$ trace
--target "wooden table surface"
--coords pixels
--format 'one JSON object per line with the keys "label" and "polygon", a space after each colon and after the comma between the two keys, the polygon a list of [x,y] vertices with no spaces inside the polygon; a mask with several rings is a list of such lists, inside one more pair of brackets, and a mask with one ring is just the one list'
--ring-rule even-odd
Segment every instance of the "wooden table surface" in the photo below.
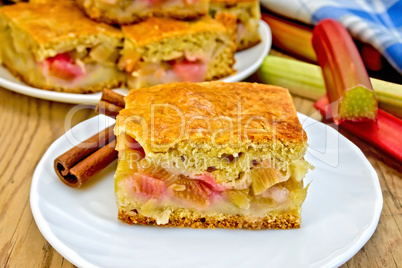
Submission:
{"label": "wooden table surface", "polygon": [[[74,105],[55,102],[29,97],[0,88],[0,120],[1,124],[0,141],[0,267],[74,267],[65,259],[47,242],[38,229],[32,214],[29,201],[32,176],[36,166],[49,146],[66,131],[64,123],[67,114]],[[402,267],[402,175],[378,159],[369,146],[358,140],[350,137],[361,147],[378,174],[379,179],[384,199],[384,204],[378,227],[373,236],[359,252],[342,267]],[[298,97],[294,97],[295,106],[299,112],[319,118],[310,101]],[[76,113],[72,120],[74,125],[96,115],[90,108]]]}

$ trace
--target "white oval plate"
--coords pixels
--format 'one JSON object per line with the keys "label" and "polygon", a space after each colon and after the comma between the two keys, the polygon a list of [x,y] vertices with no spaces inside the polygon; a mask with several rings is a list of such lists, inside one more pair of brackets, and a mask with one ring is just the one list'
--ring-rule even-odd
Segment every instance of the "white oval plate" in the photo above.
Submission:
{"label": "white oval plate", "polygon": [[37,166],[32,181],[30,199],[32,212],[40,231],[53,247],[70,262],[80,267],[231,267],[338,267],[344,263],[363,247],[375,230],[381,213],[383,201],[377,174],[363,154],[356,146],[332,128],[300,114],[298,115],[307,133],[310,145],[305,158],[316,167],[308,173],[306,183],[311,182],[306,200],[303,206],[301,229],[288,230],[263,230],[259,231],[218,229],[212,230],[183,228],[167,228],[135,225],[131,226],[118,220],[114,191],[114,177],[115,163],[102,172],[91,182],[80,189],[69,188],[60,181],[53,170],[53,159],[76,144],[112,124],[113,120],[103,116],[97,116],[78,125],[54,142],[49,148]]}
{"label": "white oval plate", "polygon": [[[80,104],[97,104],[101,96],[101,93],[87,94],[77,94],[49,91],[31,87],[18,80],[4,67],[0,65],[0,86],[19,93],[34,97],[61,102]],[[264,58],[268,53],[271,47],[272,39],[270,28],[265,22],[260,21],[259,31],[262,39],[262,42],[252,48],[239,52],[235,54],[236,63],[234,67],[237,71],[235,74],[222,79],[220,80],[227,82],[235,82],[240,81],[246,78],[256,71],[261,64]],[[122,88],[115,90],[122,94],[127,94],[129,90]]]}

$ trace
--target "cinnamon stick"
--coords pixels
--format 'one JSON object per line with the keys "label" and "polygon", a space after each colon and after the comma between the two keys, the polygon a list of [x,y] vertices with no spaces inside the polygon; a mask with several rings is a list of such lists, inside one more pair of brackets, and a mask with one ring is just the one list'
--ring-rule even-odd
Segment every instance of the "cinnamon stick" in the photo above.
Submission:
{"label": "cinnamon stick", "polygon": [[56,158],[54,162],[54,168],[59,178],[68,186],[76,188],[80,187],[117,158],[117,151],[115,151],[116,142],[116,138],[113,132],[114,124],[101,132],[93,136]]}
{"label": "cinnamon stick", "polygon": [[108,89],[104,89],[102,93],[101,99],[96,107],[95,111],[99,114],[104,114],[110,117],[116,118],[116,117],[120,111],[121,110],[125,108],[124,96],[120,94]]}
{"label": "cinnamon stick", "polygon": [[[79,188],[107,166],[117,158],[118,153],[115,149],[116,145],[116,138],[113,132],[114,125],[95,135],[56,158],[54,162],[54,168],[60,180],[70,187]],[[119,111],[125,107],[124,96],[113,91],[112,90],[104,89],[101,99],[96,108],[97,113],[106,115],[114,118],[118,115]]]}

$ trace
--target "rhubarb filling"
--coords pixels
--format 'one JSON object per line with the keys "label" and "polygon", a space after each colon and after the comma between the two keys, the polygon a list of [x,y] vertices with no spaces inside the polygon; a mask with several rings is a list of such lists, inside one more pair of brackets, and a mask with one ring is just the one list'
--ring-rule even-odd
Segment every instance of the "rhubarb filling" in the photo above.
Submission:
{"label": "rhubarb filling", "polygon": [[167,83],[178,82],[199,82],[204,81],[207,70],[207,65],[206,60],[200,59],[193,59],[189,60],[185,57],[181,57],[176,59],[167,61],[163,61],[159,63],[143,62],[139,63],[136,70],[132,72],[129,78],[129,84],[136,88],[150,86]]}
{"label": "rhubarb filling", "polygon": [[[211,167],[206,170],[189,174],[188,172],[169,166],[167,162],[159,166],[141,153],[139,155],[137,150],[125,149],[119,157],[119,163],[116,175],[116,190],[119,194],[121,205],[133,204],[137,213],[154,218],[158,224],[167,224],[171,211],[182,208],[204,215],[211,215],[218,213],[256,217],[262,217],[267,213],[274,211],[278,213],[297,213],[300,208],[300,204],[304,201],[307,189],[303,187],[302,179],[309,168],[302,162],[295,161],[288,169],[284,171],[265,166],[263,162],[259,163],[253,162],[248,174],[250,183],[246,186],[242,185],[238,188],[231,187],[222,183],[218,183],[213,173],[215,169]],[[133,208],[127,207],[127,211]]]}
{"label": "rhubarb filling", "polygon": [[122,76],[116,68],[116,63],[119,55],[116,49],[105,44],[101,44],[91,48],[80,47],[72,51],[58,54],[52,57],[49,57],[39,63],[42,74],[46,81],[53,84],[62,85],[66,87],[84,87],[99,83],[103,81],[113,80],[117,77]]}
{"label": "rhubarb filling", "polygon": [[152,61],[146,61],[142,59],[138,60],[133,54],[128,53],[121,58],[119,62],[119,68],[124,70],[129,73],[128,83],[131,88],[137,88],[153,86],[159,84],[178,82],[201,82],[205,80],[207,76],[208,66],[213,55],[220,52],[219,50],[210,49],[206,52],[180,52],[176,51],[171,53],[171,55],[164,57],[164,59],[158,62]]}
{"label": "rhubarb filling", "polygon": [[97,0],[95,6],[100,10],[107,12],[113,13],[114,17],[129,17],[133,14],[146,14],[154,12],[156,10],[162,10],[185,9],[189,9],[193,10],[198,8],[202,13],[206,6],[207,1],[195,0],[139,0],[131,1],[109,0]]}
{"label": "rhubarb filling", "polygon": [[259,7],[258,1],[252,2],[241,2],[235,3],[216,1],[211,1],[209,13],[213,18],[217,14],[221,12],[227,12],[232,14],[237,17],[236,40],[237,50],[242,50],[256,44],[260,41],[259,32],[258,30],[260,17],[261,17]]}
{"label": "rhubarb filling", "polygon": [[257,19],[249,18],[250,19],[245,22],[243,22],[239,20],[237,21],[236,38],[236,43],[240,45],[248,40],[252,40],[259,39],[258,26],[258,21]]}
{"label": "rhubarb filling", "polygon": [[100,9],[109,9],[116,6],[116,5],[120,7],[119,11],[122,12],[118,15],[127,15],[127,14],[143,12],[148,8],[163,8],[175,6],[176,7],[184,7],[193,5],[200,1],[196,0],[143,0],[129,1],[125,1],[122,3],[118,3],[122,1],[116,0],[102,0],[97,2],[97,4]]}
{"label": "rhubarb filling", "polygon": [[230,47],[221,39],[209,37],[204,43],[203,49],[199,49],[199,45],[196,46],[190,45],[192,49],[174,50],[167,53],[163,51],[157,51],[153,54],[149,53],[145,54],[137,53],[126,43],[126,47],[123,51],[123,55],[119,61],[118,67],[126,72],[128,75],[127,81],[130,88],[140,88],[153,86],[159,84],[163,84],[177,82],[201,82],[215,79],[217,77],[221,77],[223,73],[227,74],[231,67],[227,62],[229,57],[233,53]]}

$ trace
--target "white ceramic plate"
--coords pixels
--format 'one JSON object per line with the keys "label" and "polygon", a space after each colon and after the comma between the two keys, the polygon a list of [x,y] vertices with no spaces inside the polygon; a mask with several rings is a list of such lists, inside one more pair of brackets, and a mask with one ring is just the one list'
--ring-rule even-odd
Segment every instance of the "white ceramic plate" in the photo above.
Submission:
{"label": "white ceramic plate", "polygon": [[358,148],[332,128],[300,114],[298,115],[308,135],[310,146],[305,158],[315,166],[315,170],[308,173],[306,183],[312,181],[303,207],[301,228],[293,230],[264,230],[260,231],[216,229],[216,230],[170,228],[130,225],[120,222],[117,218],[117,208],[115,203],[113,175],[116,165],[111,165],[87,185],[80,189],[69,188],[60,181],[53,171],[53,160],[69,148],[113,123],[112,119],[102,116],[98,116],[79,124],[52,144],[38,164],[33,177],[30,197],[32,213],[41,232],[53,247],[68,260],[79,267],[230,267],[338,267],[352,257],[371,237],[378,223],[382,207],[382,194],[376,172]]}
{"label": "white ceramic plate", "polygon": [[[43,90],[25,85],[25,84],[14,77],[7,69],[0,65],[0,86],[19,93],[34,97],[61,102],[80,104],[97,104],[101,96],[101,93],[87,94],[77,94],[57,92]],[[261,64],[264,58],[268,53],[271,47],[272,40],[270,28],[265,22],[260,21],[259,31],[263,41],[259,44],[249,49],[239,52],[235,54],[236,63],[234,67],[237,71],[235,74],[222,79],[220,80],[227,82],[235,82],[240,81],[246,78],[256,71]],[[115,90],[122,94],[127,94],[128,90],[123,88],[119,89]]]}

